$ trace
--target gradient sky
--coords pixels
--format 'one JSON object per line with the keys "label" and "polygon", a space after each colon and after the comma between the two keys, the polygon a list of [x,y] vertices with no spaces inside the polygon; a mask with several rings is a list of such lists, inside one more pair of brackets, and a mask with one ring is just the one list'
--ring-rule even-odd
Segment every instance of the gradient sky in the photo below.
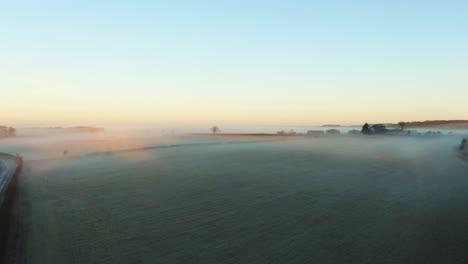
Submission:
{"label": "gradient sky", "polygon": [[2,108],[0,116],[1,123],[54,122],[104,122],[273,124],[308,125],[328,123],[359,124],[366,122],[396,122],[402,120],[450,119],[468,119],[468,1],[301,1],[132,1],[0,1],[0,95]]}

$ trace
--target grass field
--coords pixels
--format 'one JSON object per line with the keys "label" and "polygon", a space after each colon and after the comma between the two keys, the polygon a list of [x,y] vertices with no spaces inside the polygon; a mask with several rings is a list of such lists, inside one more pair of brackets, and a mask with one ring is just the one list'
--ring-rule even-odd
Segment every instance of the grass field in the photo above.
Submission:
{"label": "grass field", "polygon": [[111,152],[61,160],[29,161],[23,173],[23,203],[31,205],[22,214],[28,224],[25,240],[25,258],[27,263],[301,263],[468,263],[468,163],[456,158],[452,150],[459,140],[451,138],[378,138],[328,138],[190,146],[126,152]]}

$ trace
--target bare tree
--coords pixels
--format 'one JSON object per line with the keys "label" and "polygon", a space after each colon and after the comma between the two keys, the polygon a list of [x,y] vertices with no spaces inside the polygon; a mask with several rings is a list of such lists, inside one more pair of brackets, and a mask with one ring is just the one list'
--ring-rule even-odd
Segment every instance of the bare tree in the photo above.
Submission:
{"label": "bare tree", "polygon": [[213,134],[219,133],[221,130],[216,126],[212,126],[214,127],[210,127],[212,128],[210,129]]}
{"label": "bare tree", "polygon": [[402,121],[401,120],[398,124],[400,127],[401,131],[403,131],[406,127],[406,123]]}

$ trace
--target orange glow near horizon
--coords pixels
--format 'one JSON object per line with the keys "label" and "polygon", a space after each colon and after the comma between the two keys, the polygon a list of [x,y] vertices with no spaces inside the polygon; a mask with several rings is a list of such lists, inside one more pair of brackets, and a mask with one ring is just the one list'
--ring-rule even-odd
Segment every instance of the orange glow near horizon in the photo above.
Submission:
{"label": "orange glow near horizon", "polygon": [[[462,116],[457,116],[455,112],[451,114],[438,112],[438,109],[424,109],[424,111],[416,111],[421,109],[396,108],[389,112],[386,107],[371,111],[366,107],[355,108],[351,111],[343,110],[353,105],[348,105],[335,109],[326,105],[306,106],[291,108],[286,106],[280,107],[269,105],[248,106],[206,105],[178,106],[177,105],[153,108],[142,106],[133,106],[126,105],[103,107],[95,106],[81,107],[77,105],[62,106],[58,105],[46,107],[39,107],[20,105],[6,105],[9,110],[0,115],[1,120],[10,124],[47,123],[68,123],[85,124],[90,122],[106,124],[110,123],[127,124],[143,123],[200,124],[241,124],[264,125],[312,125],[331,124],[352,125],[361,124],[365,122],[383,122],[394,123],[400,121],[426,120],[433,119],[462,119]],[[376,106],[367,105],[372,108]]]}

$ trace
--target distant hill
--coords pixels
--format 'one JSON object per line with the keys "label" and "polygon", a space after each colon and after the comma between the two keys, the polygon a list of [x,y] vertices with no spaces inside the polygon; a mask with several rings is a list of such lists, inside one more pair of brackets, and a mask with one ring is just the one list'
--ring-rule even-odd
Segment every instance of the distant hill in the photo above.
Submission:
{"label": "distant hill", "polygon": [[78,126],[76,127],[72,127],[66,128],[72,131],[81,132],[103,132],[104,130],[104,128],[92,127],[82,126]]}
{"label": "distant hill", "polygon": [[31,129],[52,130],[54,131],[73,132],[83,132],[90,133],[103,132],[104,130],[104,128],[93,127],[87,126],[76,126],[74,127],[38,127],[28,128]]}
{"label": "distant hill", "polygon": [[434,127],[440,128],[459,129],[468,129],[468,120],[428,120],[424,121],[419,121],[405,122],[407,128],[415,128]]}

